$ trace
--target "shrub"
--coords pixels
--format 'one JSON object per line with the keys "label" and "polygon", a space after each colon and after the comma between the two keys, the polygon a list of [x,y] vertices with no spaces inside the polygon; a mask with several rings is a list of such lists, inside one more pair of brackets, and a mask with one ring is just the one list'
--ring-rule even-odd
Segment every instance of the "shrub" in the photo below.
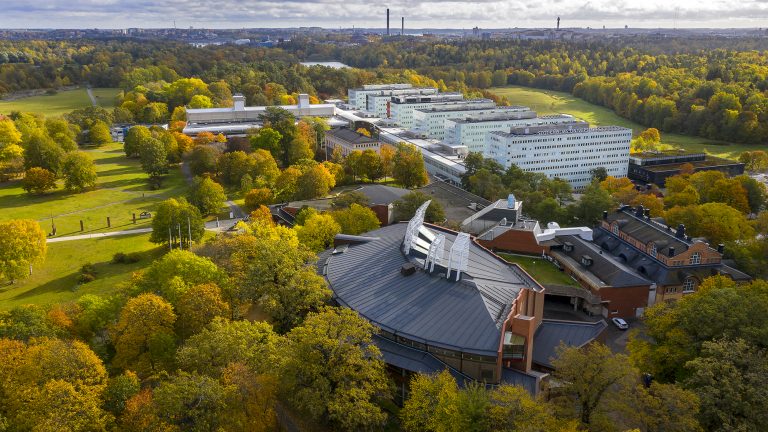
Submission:
{"label": "shrub", "polygon": [[117,264],[130,264],[138,262],[141,260],[141,254],[136,252],[129,253],[127,254],[122,252],[118,252],[113,256],[112,263]]}
{"label": "shrub", "polygon": [[84,284],[92,281],[96,279],[96,271],[95,266],[91,263],[85,263],[80,269],[80,273],[77,280],[80,284]]}

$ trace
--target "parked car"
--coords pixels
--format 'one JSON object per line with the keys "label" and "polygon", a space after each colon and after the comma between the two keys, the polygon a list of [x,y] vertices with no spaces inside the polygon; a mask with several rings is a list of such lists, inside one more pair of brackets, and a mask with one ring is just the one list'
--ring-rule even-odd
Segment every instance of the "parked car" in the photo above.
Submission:
{"label": "parked car", "polygon": [[620,318],[612,318],[611,320],[614,325],[618,328],[622,330],[625,330],[629,328],[629,325],[624,319]]}

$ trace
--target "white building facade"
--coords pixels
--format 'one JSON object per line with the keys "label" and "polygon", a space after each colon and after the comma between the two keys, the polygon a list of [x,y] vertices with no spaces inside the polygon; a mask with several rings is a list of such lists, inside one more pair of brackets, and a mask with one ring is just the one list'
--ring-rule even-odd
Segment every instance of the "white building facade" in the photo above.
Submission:
{"label": "white building facade", "polygon": [[464,100],[463,93],[450,93],[442,93],[434,95],[419,96],[409,95],[403,95],[390,98],[388,102],[388,111],[385,105],[385,110],[386,116],[381,118],[391,118],[393,123],[404,129],[410,129],[414,124],[414,110],[425,109],[434,106],[448,106],[459,105],[468,102]]}
{"label": "white building facade", "polygon": [[438,89],[429,87],[414,87],[410,84],[400,83],[402,84],[388,84],[366,85],[362,87],[348,90],[348,94],[349,104],[353,106],[358,110],[368,110],[368,96],[395,96],[403,94],[423,94],[421,95],[438,94]]}
{"label": "white building facade", "polygon": [[544,173],[550,178],[558,177],[569,182],[575,190],[581,190],[590,184],[592,169],[604,167],[609,175],[618,178],[627,176],[632,129],[612,126],[590,128],[587,122],[578,122],[577,124],[511,128],[508,132],[491,132],[486,135],[486,156],[494,159],[506,168],[513,164],[525,171]]}
{"label": "white building facade", "polygon": [[517,106],[503,107],[497,106],[491,99],[477,99],[451,105],[436,105],[423,109],[415,110],[413,114],[414,122],[412,129],[418,133],[427,137],[440,140],[444,140],[446,136],[445,120],[456,119],[465,118],[470,116],[508,113],[513,112],[531,112],[528,107]]}
{"label": "white building facade", "polygon": [[494,131],[508,131],[511,127],[530,126],[542,126],[546,125],[575,123],[577,121],[572,115],[562,114],[538,117],[534,111],[524,112],[495,113],[486,115],[475,115],[465,118],[446,119],[444,123],[445,131],[445,141],[452,145],[462,145],[467,147],[470,152],[485,152],[486,138],[487,134]]}

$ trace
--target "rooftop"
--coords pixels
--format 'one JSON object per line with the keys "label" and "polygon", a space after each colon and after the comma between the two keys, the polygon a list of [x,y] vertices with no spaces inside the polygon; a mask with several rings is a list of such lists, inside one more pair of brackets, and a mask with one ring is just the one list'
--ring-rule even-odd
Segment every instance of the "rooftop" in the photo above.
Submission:
{"label": "rooftop", "polygon": [[325,132],[327,135],[331,135],[338,138],[343,140],[351,144],[361,144],[374,143],[379,141],[375,138],[369,137],[347,128],[340,128],[336,129],[331,129]]}
{"label": "rooftop", "polygon": [[684,165],[689,164],[695,168],[693,169],[710,167],[736,165],[743,165],[742,163],[737,161],[719,158],[707,155],[704,160],[698,160],[686,162],[681,162],[653,165],[643,165],[643,169],[654,172],[658,172],[679,171]]}
{"label": "rooftop", "polygon": [[[408,224],[398,223],[366,233],[370,241],[351,244],[340,253],[325,252],[321,259],[320,267],[334,293],[334,297],[339,304],[349,307],[385,331],[437,347],[482,355],[497,356],[502,325],[520,291],[525,288],[539,290],[541,286],[517,266],[510,264],[472,241],[469,246],[467,267],[459,281],[423,271],[423,259],[404,255],[401,248]],[[445,236],[445,250],[450,250],[458,233],[429,225],[423,227]],[[399,272],[405,263],[413,263],[417,269],[416,273],[406,277]]]}
{"label": "rooftop", "polygon": [[534,339],[533,362],[552,369],[551,359],[556,357],[556,349],[562,342],[569,346],[573,346],[580,347],[595,339],[607,327],[607,323],[603,320],[592,323],[583,322],[585,323],[546,320],[545,318],[537,330]]}
{"label": "rooftop", "polygon": [[583,133],[617,132],[631,132],[631,129],[617,126],[609,126],[589,127],[588,122],[579,121],[575,121],[571,123],[556,124],[552,125],[528,127],[514,127],[509,132],[499,131],[489,132],[492,134],[504,137],[531,136],[536,135],[559,135]]}
{"label": "rooftop", "polygon": [[[569,251],[565,249],[552,249],[551,253],[561,259],[567,258],[572,267],[579,269],[585,273],[593,275],[598,280],[593,280],[596,286],[625,287],[652,285],[651,281],[641,275],[636,271],[611,255],[603,252],[598,246],[577,236],[567,236],[557,237],[557,241],[561,244],[567,243],[573,248]],[[584,267],[581,263],[581,257],[587,255],[594,261],[589,267]]]}

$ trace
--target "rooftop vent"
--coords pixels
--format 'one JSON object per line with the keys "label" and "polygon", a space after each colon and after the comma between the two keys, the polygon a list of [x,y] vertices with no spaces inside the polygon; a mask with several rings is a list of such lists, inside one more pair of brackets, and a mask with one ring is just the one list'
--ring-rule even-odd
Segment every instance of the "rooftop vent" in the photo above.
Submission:
{"label": "rooftop vent", "polygon": [[574,245],[570,242],[565,242],[564,245],[564,249],[566,252],[570,252],[573,251],[574,247]]}
{"label": "rooftop vent", "polygon": [[687,238],[686,237],[685,232],[685,225],[683,224],[679,224],[677,228],[675,236],[678,238],[683,239]]}
{"label": "rooftop vent", "polygon": [[592,257],[591,257],[588,255],[583,255],[581,258],[581,264],[586,267],[588,267],[592,265],[593,261]]}
{"label": "rooftop vent", "polygon": [[416,268],[411,262],[403,264],[400,270],[401,274],[402,275],[407,277],[412,275],[416,272]]}

